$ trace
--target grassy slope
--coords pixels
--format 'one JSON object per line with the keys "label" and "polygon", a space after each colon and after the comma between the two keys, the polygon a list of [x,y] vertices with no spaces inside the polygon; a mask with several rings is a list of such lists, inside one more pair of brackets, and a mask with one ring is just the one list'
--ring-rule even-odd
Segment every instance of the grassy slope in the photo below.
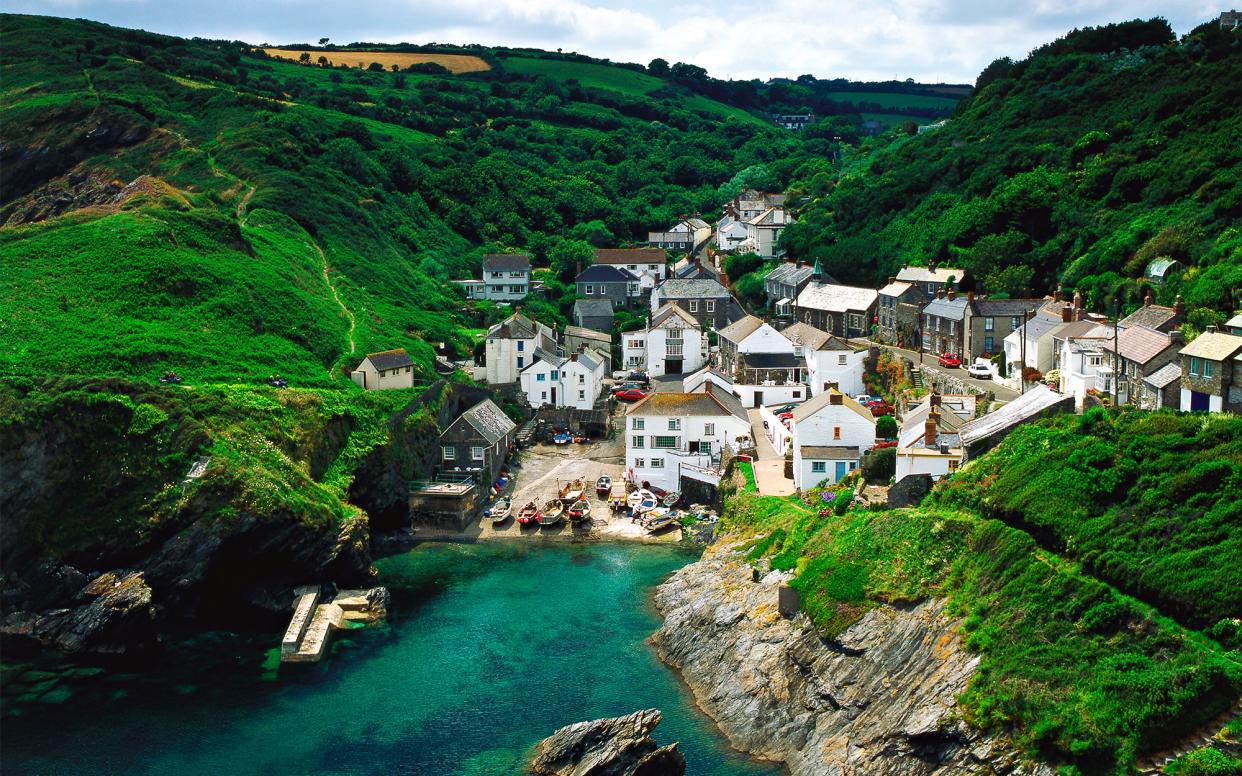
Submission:
{"label": "grassy slope", "polygon": [[[888,512],[851,511],[840,517],[820,518],[818,492],[808,500],[737,494],[729,499],[725,528],[740,535],[755,534],[751,558],[769,557],[774,567],[795,570],[806,611],[829,637],[847,627],[878,602],[916,601],[933,595],[947,597],[963,619],[968,647],[981,655],[980,667],[960,701],[966,719],[983,728],[1007,728],[1034,757],[1065,766],[1070,773],[1125,773],[1139,756],[1175,742],[1231,705],[1242,686],[1242,657],[1199,632],[1185,628],[1149,604],[1126,595],[1071,560],[1041,547],[1023,529],[987,517],[987,494],[1005,494],[1005,484],[991,481],[993,466],[1030,445],[1016,438],[969,466],[937,494],[941,503]],[[1229,570],[1206,558],[1228,561],[1231,545],[1228,539],[1201,557],[1202,569],[1176,563],[1192,587],[1194,578],[1229,583]],[[1049,479],[1073,473],[1070,454],[1053,449],[1038,462]],[[1177,560],[1158,546],[1145,545],[1147,561]],[[1148,477],[1172,482],[1180,472],[1151,471]],[[1131,533],[1125,527],[1106,532],[1121,545]],[[1155,515],[1147,526],[1168,525]],[[1126,491],[1138,499],[1142,487]],[[970,489],[977,477],[984,490]],[[1141,524],[1145,514],[1129,518]]]}
{"label": "grassy slope", "polygon": [[910,107],[931,108],[950,110],[958,103],[956,99],[917,94],[912,94],[888,92],[864,92],[844,91],[842,92],[831,92],[827,95],[829,99],[855,104],[863,102],[877,104],[886,108],[905,108]]}

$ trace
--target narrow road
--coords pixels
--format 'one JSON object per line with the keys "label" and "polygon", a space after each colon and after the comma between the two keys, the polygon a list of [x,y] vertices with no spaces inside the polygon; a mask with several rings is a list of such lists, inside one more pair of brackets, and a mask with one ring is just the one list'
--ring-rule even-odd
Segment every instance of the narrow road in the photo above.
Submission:
{"label": "narrow road", "polygon": [[786,478],[784,473],[785,459],[778,454],[768,438],[763,425],[763,421],[757,409],[749,409],[748,414],[752,428],[752,436],[755,441],[756,451],[756,460],[752,462],[757,488],[762,495],[777,496],[789,495],[795,492],[796,488],[792,479]]}
{"label": "narrow road", "polygon": [[[917,367],[922,361],[922,368],[925,372],[943,374],[960,380],[965,383],[976,387],[981,391],[991,391],[998,401],[1011,401],[1019,396],[1018,392],[1001,384],[988,380],[977,379],[970,376],[964,367],[960,368],[947,368],[938,366],[936,362],[936,356],[925,352],[921,354],[917,351],[905,349],[890,345],[879,345],[912,361]],[[869,345],[876,344],[869,340],[855,339],[851,342],[860,345]]]}
{"label": "narrow road", "polygon": [[[349,347],[348,355],[353,355],[356,349],[354,335],[356,325],[355,316],[344,303],[330,277],[328,262],[325,254],[317,242],[312,240],[307,246],[314,249],[318,254],[321,260],[322,275],[334,299],[349,321],[349,326],[347,335]],[[332,376],[333,370],[329,369],[329,375]]]}

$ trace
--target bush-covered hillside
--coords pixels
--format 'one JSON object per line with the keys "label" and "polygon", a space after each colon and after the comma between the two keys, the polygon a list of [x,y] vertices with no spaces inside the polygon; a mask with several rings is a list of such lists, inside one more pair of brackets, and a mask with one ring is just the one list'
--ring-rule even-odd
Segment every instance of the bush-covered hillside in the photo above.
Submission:
{"label": "bush-covered hillside", "polygon": [[842,281],[872,285],[905,263],[937,262],[969,270],[981,290],[993,293],[1047,293],[1059,283],[1082,290],[1090,305],[1102,309],[1118,296],[1136,302],[1144,295],[1134,285],[1152,259],[1168,255],[1191,268],[1156,292],[1161,302],[1183,294],[1189,308],[1233,309],[1230,292],[1242,284],[1242,113],[1236,107],[1242,103],[1242,36],[1221,30],[1214,20],[1177,41],[1163,19],[1076,31],[1019,61],[997,60],[980,74],[974,94],[960,103],[952,120],[942,129],[912,137],[898,136],[864,149],[863,157],[847,156],[844,177],[836,187],[827,174],[802,180],[797,187],[814,197],[783,237],[792,255],[823,258],[825,270]]}
{"label": "bush-covered hillside", "polygon": [[0,16],[6,89],[0,99],[5,179],[0,205],[0,302],[6,310],[0,373],[115,375],[151,380],[170,368],[191,382],[260,380],[277,371],[300,385],[330,385],[363,352],[405,346],[429,373],[434,342],[463,357],[474,345],[467,330],[487,322],[469,318],[448,278],[475,275],[483,251],[517,248],[544,260],[571,236],[621,245],[688,213],[718,208],[729,188],[751,178],[779,187],[795,173],[800,139],[730,107],[687,93],[662,97],[610,88],[598,76],[585,82],[514,68],[462,75],[331,68],[274,60],[240,42],[185,40],[77,20]]}
{"label": "bush-covered hillside", "polygon": [[[1008,730],[1031,755],[1071,773],[1130,773],[1137,759],[1179,742],[1231,706],[1242,689],[1242,663],[1234,619],[1201,631],[1197,628],[1242,614],[1236,566],[1242,523],[1237,517],[1238,419],[1192,417],[1163,412],[1088,416],[1080,429],[1075,419],[1048,421],[1025,428],[939,486],[921,508],[878,512],[849,506],[849,499],[813,491],[806,499],[760,496],[745,486],[726,504],[725,530],[735,537],[750,537],[750,558],[797,573],[792,585],[802,593],[803,609],[831,639],[874,606],[945,597],[961,618],[968,645],[982,660],[960,702],[966,720],[981,728]],[[1119,479],[1089,485],[1082,467],[1105,456],[1118,459]],[[1229,472],[1187,494],[1178,489],[1206,472],[1199,459],[1215,458]]]}

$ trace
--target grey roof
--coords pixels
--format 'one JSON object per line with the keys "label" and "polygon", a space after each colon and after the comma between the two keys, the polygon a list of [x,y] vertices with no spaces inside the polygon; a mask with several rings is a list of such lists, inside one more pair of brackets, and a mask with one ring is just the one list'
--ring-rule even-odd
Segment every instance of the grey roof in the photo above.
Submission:
{"label": "grey roof", "polygon": [[698,328],[698,321],[689,313],[683,309],[676,303],[666,303],[660,307],[652,317],[648,328],[655,328],[660,326],[672,316],[676,316],[691,326]]}
{"label": "grey roof", "polygon": [[574,301],[573,315],[580,319],[587,317],[612,317],[613,313],[613,306],[611,300],[605,299],[598,299],[594,300],[584,299]]}
{"label": "grey roof", "polygon": [[504,320],[494,325],[488,330],[487,337],[497,337],[521,339],[529,339],[534,338],[537,328],[534,321],[516,312]]}
{"label": "grey roof", "polygon": [[412,366],[413,362],[406,350],[401,348],[369,354],[366,357],[377,370],[385,370],[401,368]]}
{"label": "grey roof", "polygon": [[1242,313],[1239,313],[1228,320],[1225,325],[1226,328],[1231,330],[1242,329]]}
{"label": "grey roof", "polygon": [[955,283],[962,280],[964,276],[964,269],[937,267],[934,271],[926,267],[904,267],[895,278],[900,281],[929,283],[933,282],[943,284],[948,282],[951,277]]}
{"label": "grey roof", "polygon": [[593,371],[598,368],[599,363],[588,350],[578,354],[577,361],[587,367],[587,369]]}
{"label": "grey roof", "polygon": [[859,449],[856,445],[852,447],[842,446],[813,446],[805,445],[800,447],[801,457],[805,460],[855,460],[859,458]]}
{"label": "grey roof", "polygon": [[878,293],[882,296],[886,296],[899,297],[913,287],[911,282],[899,281],[894,281],[881,288]]}
{"label": "grey roof", "polygon": [[810,282],[799,294],[797,300],[798,307],[834,312],[865,311],[875,304],[878,297],[876,290],[825,283]]}
{"label": "grey roof", "polygon": [[963,425],[958,431],[963,445],[968,445],[1017,425],[1066,400],[1072,401],[1074,397],[1068,397],[1052,390],[1043,384],[1039,384],[998,409]]}
{"label": "grey roof", "polygon": [[1015,316],[1038,308],[1044,304],[1046,300],[1042,299],[980,299],[976,298],[974,302],[974,310],[976,315],[988,317]]}
{"label": "grey roof", "polygon": [[657,287],[657,291],[662,299],[692,299],[715,298],[731,298],[728,290],[715,279],[684,279],[670,278]]}
{"label": "grey roof", "polygon": [[1159,331],[1163,329],[1179,317],[1177,312],[1173,308],[1156,305],[1145,305],[1134,312],[1122,319],[1118,324],[1122,328],[1134,326],[1142,326]]}
{"label": "grey roof", "polygon": [[797,322],[780,331],[790,341],[810,348],[814,351],[841,351],[856,352],[867,349],[853,346],[848,341],[803,322]]}
{"label": "grey roof", "polygon": [[718,336],[738,344],[765,324],[764,320],[752,315],[746,315],[740,319],[730,324],[718,332]]}
{"label": "grey roof", "polygon": [[963,321],[965,318],[968,301],[965,296],[955,296],[955,299],[941,298],[934,299],[923,308],[923,314],[933,316],[948,320]]}
{"label": "grey roof", "polygon": [[764,275],[764,281],[770,280],[778,282],[796,285],[809,279],[813,271],[813,267],[805,265],[800,266],[792,262],[786,262],[777,266]]}
{"label": "grey roof", "polygon": [[1214,361],[1222,361],[1236,354],[1242,347],[1242,336],[1235,335],[1219,332],[1204,332],[1178,352],[1182,355],[1191,356]]}
{"label": "grey roof", "polygon": [[1102,337],[1111,330],[1099,322],[1087,319],[1083,319],[1068,324],[1056,333],[1056,338],[1066,340],[1076,338],[1083,338]]}
{"label": "grey roof", "polygon": [[534,359],[527,369],[531,368],[541,361],[549,363],[551,366],[558,367],[565,363],[567,359],[547,350],[541,348],[537,348],[534,352]]}
{"label": "grey roof", "polygon": [[799,359],[791,353],[744,353],[740,355],[745,362],[746,367],[756,369],[765,369],[792,368],[796,367],[801,363]]}
{"label": "grey roof", "polygon": [[483,268],[488,271],[530,271],[531,267],[530,256],[524,253],[518,254],[488,254],[483,257],[482,262]]}
{"label": "grey roof", "polygon": [[1181,367],[1176,363],[1170,362],[1144,378],[1145,382],[1161,390],[1181,378]]}
{"label": "grey roof", "polygon": [[462,414],[462,418],[485,439],[492,444],[500,440],[516,428],[516,423],[510,419],[490,399],[485,399]]}
{"label": "grey roof", "polygon": [[832,395],[837,394],[842,395],[842,405],[857,414],[874,423],[875,419],[871,412],[849,396],[842,394],[838,391],[831,389],[825,391],[794,408],[792,413],[794,422],[799,422],[813,415],[825,407],[830,405]]}
{"label": "grey roof", "polygon": [[1136,326],[1120,329],[1117,335],[1117,345],[1115,349],[1112,337],[1101,338],[1101,349],[1110,352],[1119,352],[1122,357],[1139,364],[1146,364],[1174,344],[1167,334],[1142,326]]}
{"label": "grey roof", "polygon": [[[927,398],[904,416],[898,437],[898,448],[915,448],[924,446],[925,424],[930,414],[930,401]],[[942,404],[938,411],[937,424],[937,445],[948,444],[955,446],[960,443],[957,432],[967,421]]]}
{"label": "grey roof", "polygon": [[680,279],[714,279],[718,280],[719,275],[714,268],[706,265],[699,261],[687,258],[674,264],[672,270],[672,277]]}
{"label": "grey roof", "polygon": [[1024,336],[1029,341],[1037,341],[1066,323],[1060,317],[1054,318],[1044,315],[1038,315],[1028,320],[1015,332],[1021,332],[1020,336]]}
{"label": "grey roof", "polygon": [[636,282],[640,279],[626,268],[610,265],[602,264],[588,267],[575,278],[575,283],[625,283]]}
{"label": "grey roof", "polygon": [[600,341],[611,342],[611,334],[573,325],[567,325],[564,329],[564,335],[567,337],[574,337],[582,339],[588,339]]}
{"label": "grey roof", "polygon": [[709,225],[702,219],[696,217],[692,217],[684,220],[682,223],[686,224],[691,227],[697,229],[709,228]]}

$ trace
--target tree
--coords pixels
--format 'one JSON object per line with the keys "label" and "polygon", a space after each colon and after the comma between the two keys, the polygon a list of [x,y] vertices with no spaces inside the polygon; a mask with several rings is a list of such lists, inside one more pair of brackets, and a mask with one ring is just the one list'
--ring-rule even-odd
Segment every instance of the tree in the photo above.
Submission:
{"label": "tree", "polygon": [[602,220],[596,219],[590,221],[577,223],[570,229],[569,234],[570,239],[584,241],[596,247],[604,247],[616,242],[616,238]]}
{"label": "tree", "polygon": [[367,67],[368,71],[375,72],[383,72],[384,68],[382,64],[377,62],[373,62]]}
{"label": "tree", "polygon": [[572,281],[578,272],[580,268],[584,269],[590,264],[594,254],[592,246],[585,241],[569,239],[558,243],[550,250],[548,256],[551,269],[556,276],[567,282]]}
{"label": "tree", "polygon": [[325,55],[320,55],[317,60],[317,63],[322,67],[328,67],[329,61]]}
{"label": "tree", "polygon": [[299,58],[299,62],[304,64],[308,64],[311,60],[311,56],[309,52],[302,52]]}
{"label": "tree", "polygon": [[659,58],[655,58],[648,64],[648,72],[653,75],[660,77],[664,77],[668,76],[670,69],[669,63],[665,59]]}
{"label": "tree", "polygon": [[891,415],[883,415],[876,420],[876,436],[883,439],[891,439],[897,437],[897,424],[895,418]]}
{"label": "tree", "polygon": [[326,37],[323,37],[318,40],[318,45],[322,46],[327,44],[329,42],[330,38]]}
{"label": "tree", "polygon": [[874,483],[886,482],[895,475],[896,448],[888,448],[872,449],[863,456],[861,463],[862,476],[869,482]]}

